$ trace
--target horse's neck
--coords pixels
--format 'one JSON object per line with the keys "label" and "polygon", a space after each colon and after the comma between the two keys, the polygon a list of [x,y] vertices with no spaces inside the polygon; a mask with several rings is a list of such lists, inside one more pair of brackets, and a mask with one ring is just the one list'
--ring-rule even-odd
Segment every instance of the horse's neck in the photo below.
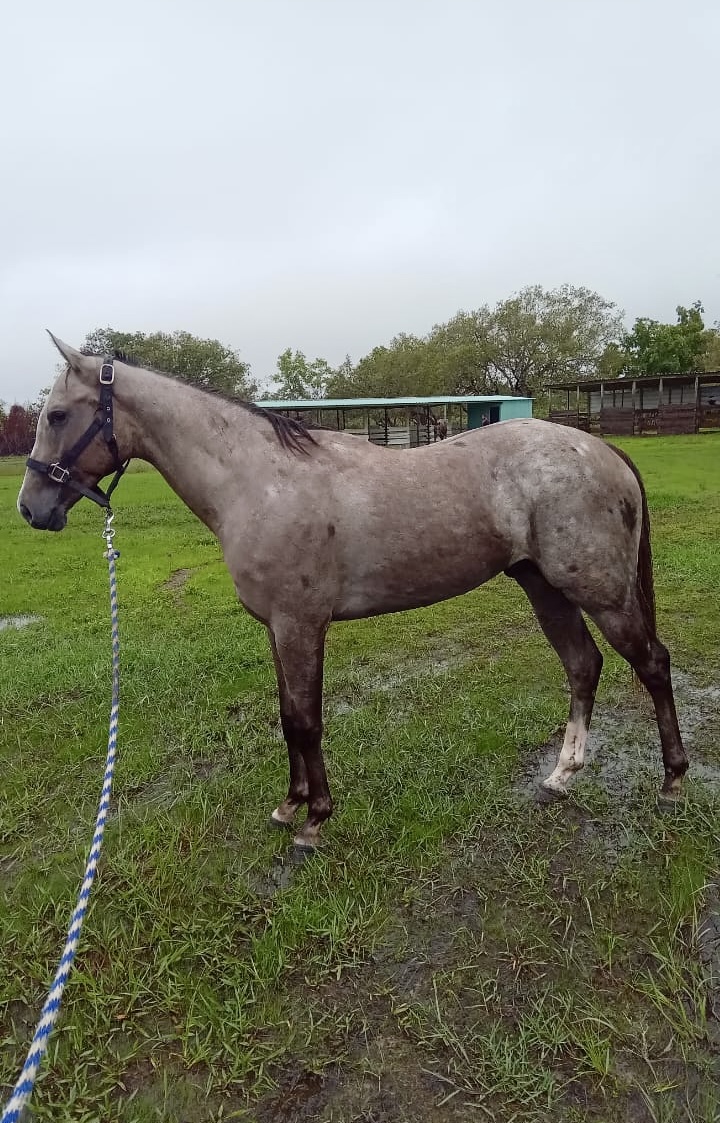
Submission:
{"label": "horse's neck", "polygon": [[197,516],[217,534],[221,533],[223,520],[231,503],[236,509],[238,502],[251,502],[259,460],[270,472],[272,457],[262,455],[267,446],[257,428],[264,423],[234,404],[198,391],[180,382],[143,370],[125,367],[116,380],[116,394],[129,426],[128,445],[130,455],[146,460],[155,466],[171,487]]}

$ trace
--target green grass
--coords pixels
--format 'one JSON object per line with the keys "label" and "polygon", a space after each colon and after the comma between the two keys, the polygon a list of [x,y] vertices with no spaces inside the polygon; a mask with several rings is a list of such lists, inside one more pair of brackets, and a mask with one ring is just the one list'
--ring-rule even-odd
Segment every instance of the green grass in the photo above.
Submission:
{"label": "green grass", "polygon": [[[596,720],[603,748],[564,806],[538,807],[527,794],[528,776],[539,771],[542,747],[566,717],[564,678],[519,590],[502,578],[459,600],[414,613],[335,626],[327,646],[326,756],[337,807],[321,856],[297,869],[288,863],[288,839],[267,830],[266,818],[286,787],[286,760],[277,718],[275,686],[264,630],[238,607],[216,543],[151,470],[126,476],[117,497],[122,660],[120,745],[113,813],[77,963],[34,1101],[36,1120],[195,1123],[229,1119],[369,1123],[374,1120],[616,1121],[719,1120],[715,969],[698,945],[720,839],[717,675],[720,572],[720,445],[712,436],[622,441],[645,476],[653,519],[660,629],[678,668],[678,693],[691,756],[705,765],[704,779],[690,780],[687,802],[667,818],[653,804],[661,773],[657,733],[645,700],[634,694],[626,666],[607,650]],[[22,466],[0,461],[0,615],[40,615],[35,626],[0,632],[0,947],[0,1086],[14,1082],[59,954],[91,834],[103,769],[110,681],[107,577],[99,512],[81,503],[63,535],[31,534],[14,509]]]}

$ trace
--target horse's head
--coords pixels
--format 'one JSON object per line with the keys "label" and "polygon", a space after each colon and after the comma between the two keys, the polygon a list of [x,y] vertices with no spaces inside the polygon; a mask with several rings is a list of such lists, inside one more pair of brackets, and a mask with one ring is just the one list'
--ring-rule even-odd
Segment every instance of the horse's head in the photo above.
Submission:
{"label": "horse's head", "polygon": [[35,441],[18,499],[18,510],[34,529],[61,531],[66,524],[68,510],[84,495],[103,506],[108,506],[106,498],[97,486],[102,478],[121,466],[114,430],[112,395],[114,368],[97,357],[84,355],[50,335],[67,364],[65,371],[59,375],[40,414]]}

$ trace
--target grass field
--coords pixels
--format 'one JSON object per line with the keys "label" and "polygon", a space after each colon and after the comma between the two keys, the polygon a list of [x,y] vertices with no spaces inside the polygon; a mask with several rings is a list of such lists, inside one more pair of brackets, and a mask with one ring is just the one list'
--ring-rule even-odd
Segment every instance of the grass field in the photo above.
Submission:
{"label": "grass field", "polygon": [[[720,904],[717,891],[720,759],[720,441],[711,436],[622,441],[645,475],[653,521],[660,632],[673,653],[681,722],[692,764],[685,803],[663,816],[654,804],[662,773],[656,727],[646,697],[635,692],[626,666],[607,649],[587,767],[566,804],[541,806],[532,791],[555,753],[568,702],[564,678],[521,593],[506,578],[430,610],[335,626],[329,638],[326,679],[326,756],[337,807],[322,854],[297,868],[288,859],[289,839],[267,829],[267,816],[286,788],[286,765],[265,631],[238,606],[215,541],[151,470],[128,473],[116,497],[123,675],[119,755],[113,812],[78,960],[33,1103],[33,1119],[65,1123],[206,1123],[233,1119],[261,1123],[411,1123],[494,1120],[498,1123],[712,1123],[720,1120]],[[35,615],[36,624],[0,630],[0,1088],[14,1083],[57,961],[84,864],[102,779],[110,685],[107,577],[99,512],[83,502],[62,535],[33,534],[14,511],[21,464],[0,461],[0,616]]]}

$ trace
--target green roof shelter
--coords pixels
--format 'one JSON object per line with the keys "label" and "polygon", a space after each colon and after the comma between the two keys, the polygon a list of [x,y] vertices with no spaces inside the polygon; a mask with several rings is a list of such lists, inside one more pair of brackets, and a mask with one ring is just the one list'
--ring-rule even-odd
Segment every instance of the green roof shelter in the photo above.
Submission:
{"label": "green roof shelter", "polygon": [[395,447],[408,447],[430,443],[438,438],[437,421],[446,421],[448,435],[511,419],[532,416],[532,398],[507,395],[440,395],[425,397],[322,399],[274,399],[257,401],[257,405],[301,420],[306,419],[328,428],[347,431],[379,444]]}

